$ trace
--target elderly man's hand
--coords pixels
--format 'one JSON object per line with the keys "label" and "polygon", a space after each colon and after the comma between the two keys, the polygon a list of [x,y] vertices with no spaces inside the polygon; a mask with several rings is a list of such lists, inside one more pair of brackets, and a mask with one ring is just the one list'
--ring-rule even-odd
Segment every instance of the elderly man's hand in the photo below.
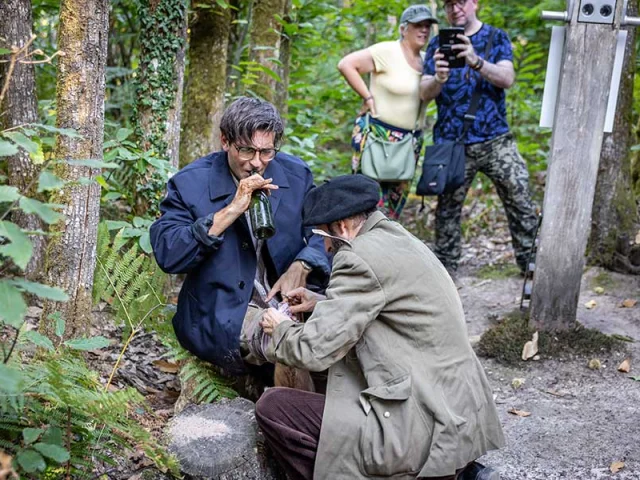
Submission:
{"label": "elderly man's hand", "polygon": [[454,50],[458,50],[459,52],[457,55],[458,58],[464,58],[468,66],[475,66],[478,62],[478,57],[472,44],[470,39],[466,36],[458,33],[457,37],[464,43],[460,44],[455,44],[450,47]]}
{"label": "elderly man's hand", "polygon": [[294,261],[289,268],[276,282],[267,295],[266,301],[270,301],[276,293],[280,292],[284,295],[288,295],[290,291],[306,285],[306,281],[309,271],[305,269],[300,261]]}
{"label": "elderly man's hand", "polygon": [[265,311],[259,325],[262,327],[264,333],[271,335],[275,329],[282,321],[286,320],[290,320],[290,318],[284,314],[273,308],[270,308]]}
{"label": "elderly man's hand", "polygon": [[313,311],[317,302],[327,298],[323,295],[315,293],[305,288],[301,287],[291,291],[286,295],[286,299],[289,304],[291,313],[309,312]]}

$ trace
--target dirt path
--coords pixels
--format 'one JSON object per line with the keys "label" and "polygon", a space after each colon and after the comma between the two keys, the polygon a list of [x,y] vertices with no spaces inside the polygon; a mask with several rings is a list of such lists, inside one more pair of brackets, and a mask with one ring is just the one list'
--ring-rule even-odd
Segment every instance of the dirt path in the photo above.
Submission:
{"label": "dirt path", "polygon": [[[634,381],[630,376],[640,376],[640,303],[631,308],[621,308],[624,299],[640,300],[640,278],[615,274],[598,269],[590,269],[584,274],[577,319],[587,327],[633,337],[637,342],[629,345],[628,351],[597,356],[603,365],[599,371],[587,368],[589,358],[544,359],[522,363],[515,367],[504,366],[491,359],[482,359],[491,383],[507,440],[507,447],[484,457],[482,461],[497,468],[504,480],[605,479],[640,479],[640,381]],[[458,281],[471,337],[478,336],[502,315],[518,308],[522,286],[520,277],[501,279],[481,279],[463,271]],[[617,367],[626,357],[632,357],[632,371],[628,374],[618,372]],[[612,462],[624,462],[624,467],[613,475],[610,469]],[[531,416],[521,417],[507,412],[512,409],[530,412]],[[513,378],[525,379],[523,386],[517,389],[512,388]],[[597,304],[589,310],[584,305],[593,299]]]}

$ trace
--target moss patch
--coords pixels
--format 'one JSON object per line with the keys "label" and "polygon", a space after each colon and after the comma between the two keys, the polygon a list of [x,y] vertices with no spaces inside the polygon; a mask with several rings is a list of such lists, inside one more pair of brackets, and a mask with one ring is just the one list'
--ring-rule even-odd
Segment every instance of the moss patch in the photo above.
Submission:
{"label": "moss patch", "polygon": [[617,282],[612,277],[609,273],[603,271],[599,273],[591,279],[590,283],[591,289],[598,287],[600,287],[610,291],[617,287]]}
{"label": "moss patch", "polygon": [[[567,331],[547,332],[539,331],[539,352],[542,358],[559,357],[569,354],[586,356],[601,352],[624,348],[624,342],[617,338],[604,334],[597,330],[586,328],[577,322],[575,327]],[[531,339],[535,329],[529,327],[527,318],[516,310],[485,332],[479,341],[478,350],[481,355],[493,358],[506,363],[514,364],[522,361],[521,356],[524,344]]]}
{"label": "moss patch", "polygon": [[510,278],[519,276],[520,271],[517,265],[513,263],[500,263],[498,264],[492,264],[483,266],[477,273],[477,277],[481,279],[489,279],[494,280]]}

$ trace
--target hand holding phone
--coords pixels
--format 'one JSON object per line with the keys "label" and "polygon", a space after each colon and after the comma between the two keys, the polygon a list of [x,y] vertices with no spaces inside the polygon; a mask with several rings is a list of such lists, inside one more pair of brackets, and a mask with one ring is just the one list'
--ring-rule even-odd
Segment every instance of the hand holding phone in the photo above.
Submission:
{"label": "hand holding phone", "polygon": [[464,28],[460,27],[453,27],[449,28],[442,28],[439,32],[439,51],[444,55],[444,59],[449,63],[449,68],[463,68],[466,62],[464,58],[458,58],[457,56],[461,51],[457,49],[451,49],[452,45],[461,44],[465,43],[456,36],[460,34],[464,35]]}

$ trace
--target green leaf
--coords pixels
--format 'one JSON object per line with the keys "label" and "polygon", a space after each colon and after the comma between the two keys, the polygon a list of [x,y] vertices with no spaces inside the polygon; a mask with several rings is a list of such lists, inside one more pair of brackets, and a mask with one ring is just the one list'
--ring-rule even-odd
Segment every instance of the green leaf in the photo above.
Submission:
{"label": "green leaf", "polygon": [[110,201],[119,199],[123,195],[119,192],[110,192],[106,194],[102,197],[103,202],[104,201]]}
{"label": "green leaf", "polygon": [[72,349],[77,350],[84,350],[82,351],[99,349],[107,347],[110,343],[108,339],[101,336],[96,337],[75,339],[64,342],[65,345]]}
{"label": "green leaf", "polygon": [[19,190],[15,187],[6,185],[0,185],[0,203],[5,202],[12,202],[20,198]]}
{"label": "green leaf", "polygon": [[48,191],[51,190],[56,190],[62,188],[67,182],[49,171],[43,170],[40,174],[38,184],[38,192]]}
{"label": "green leaf", "polygon": [[34,125],[46,131],[63,135],[72,138],[82,138],[82,135],[78,134],[74,129],[64,128],[58,128],[53,126],[38,124],[39,125]]}
{"label": "green leaf", "polygon": [[0,141],[0,157],[5,156],[11,156],[17,154],[19,150],[18,149],[13,143],[7,141],[1,140]]}
{"label": "green leaf", "polygon": [[13,53],[11,51],[11,50],[3,48],[0,48],[0,55],[5,55]]}
{"label": "green leaf", "polygon": [[145,253],[150,254],[152,253],[152,247],[150,241],[150,235],[148,231],[147,232],[140,236],[139,243],[140,246]]}
{"label": "green leaf", "polygon": [[227,9],[229,6],[229,4],[223,0],[216,0],[216,3],[223,9]]}
{"label": "green leaf", "polygon": [[133,132],[134,131],[129,129],[123,128],[121,128],[117,131],[116,136],[117,140],[121,142],[128,138]]}
{"label": "green leaf", "polygon": [[46,457],[51,459],[59,463],[63,463],[68,461],[70,457],[69,452],[64,448],[58,445],[43,443],[37,443],[32,447]]}
{"label": "green leaf", "polygon": [[53,351],[55,348],[53,344],[50,339],[34,330],[29,330],[24,333],[23,336],[25,338],[35,345],[39,347],[45,348],[46,350]]}
{"label": "green leaf", "polygon": [[31,444],[35,442],[40,436],[44,431],[44,429],[32,428],[24,428],[22,434],[23,432],[23,437],[26,445]]}
{"label": "green leaf", "polygon": [[129,238],[140,237],[145,234],[148,230],[136,228],[131,228],[127,227],[123,229],[122,234],[122,238]]}
{"label": "green leaf", "polygon": [[0,221],[0,237],[6,238],[11,243],[3,245],[0,245],[0,254],[10,257],[17,266],[24,270],[26,266],[31,258],[33,248],[31,242],[26,234],[16,225],[11,222],[5,221]]}
{"label": "green leaf", "polygon": [[40,297],[63,302],[68,300],[69,298],[65,291],[59,288],[39,283],[28,281],[24,279],[12,279],[11,282],[12,283],[22,290],[27,291]]}
{"label": "green leaf", "polygon": [[134,227],[139,228],[150,227],[153,222],[152,220],[139,217],[135,216],[137,217],[134,217],[133,222]]}
{"label": "green leaf", "polygon": [[21,372],[2,363],[0,363],[0,391],[13,394],[20,392],[22,387],[23,378]]}
{"label": "green leaf", "polygon": [[125,228],[132,226],[128,222],[120,221],[115,221],[107,220],[106,222],[108,230],[113,230]]}
{"label": "green leaf", "polygon": [[24,212],[38,215],[45,223],[50,224],[56,223],[59,220],[65,216],[60,213],[55,211],[47,204],[45,204],[37,200],[26,197],[21,197],[19,204]]}
{"label": "green leaf", "polygon": [[63,436],[63,432],[61,428],[57,427],[49,427],[41,439],[43,443],[62,445],[64,440]]}
{"label": "green leaf", "polygon": [[23,468],[25,472],[32,473],[38,471],[43,471],[46,467],[46,463],[43,457],[36,451],[31,449],[26,449],[28,450],[23,450],[18,453],[16,459],[19,465]]}
{"label": "green leaf", "polygon": [[84,160],[67,160],[67,163],[71,165],[85,166],[93,168],[105,168],[110,169],[115,168],[119,168],[119,165],[116,163],[109,163],[94,159],[88,159]]}
{"label": "green leaf", "polygon": [[61,312],[54,312],[48,316],[48,319],[56,322],[55,327],[55,335],[62,338],[64,334],[66,327],[65,321],[62,317]]}
{"label": "green leaf", "polygon": [[33,154],[37,153],[39,148],[39,144],[26,136],[23,133],[15,131],[6,132],[2,135],[9,138],[16,144],[21,147],[29,153]]}
{"label": "green leaf", "polygon": [[8,281],[0,280],[0,320],[9,325],[17,329],[22,326],[24,317],[27,311],[27,306],[20,291],[15,286],[11,285]]}

